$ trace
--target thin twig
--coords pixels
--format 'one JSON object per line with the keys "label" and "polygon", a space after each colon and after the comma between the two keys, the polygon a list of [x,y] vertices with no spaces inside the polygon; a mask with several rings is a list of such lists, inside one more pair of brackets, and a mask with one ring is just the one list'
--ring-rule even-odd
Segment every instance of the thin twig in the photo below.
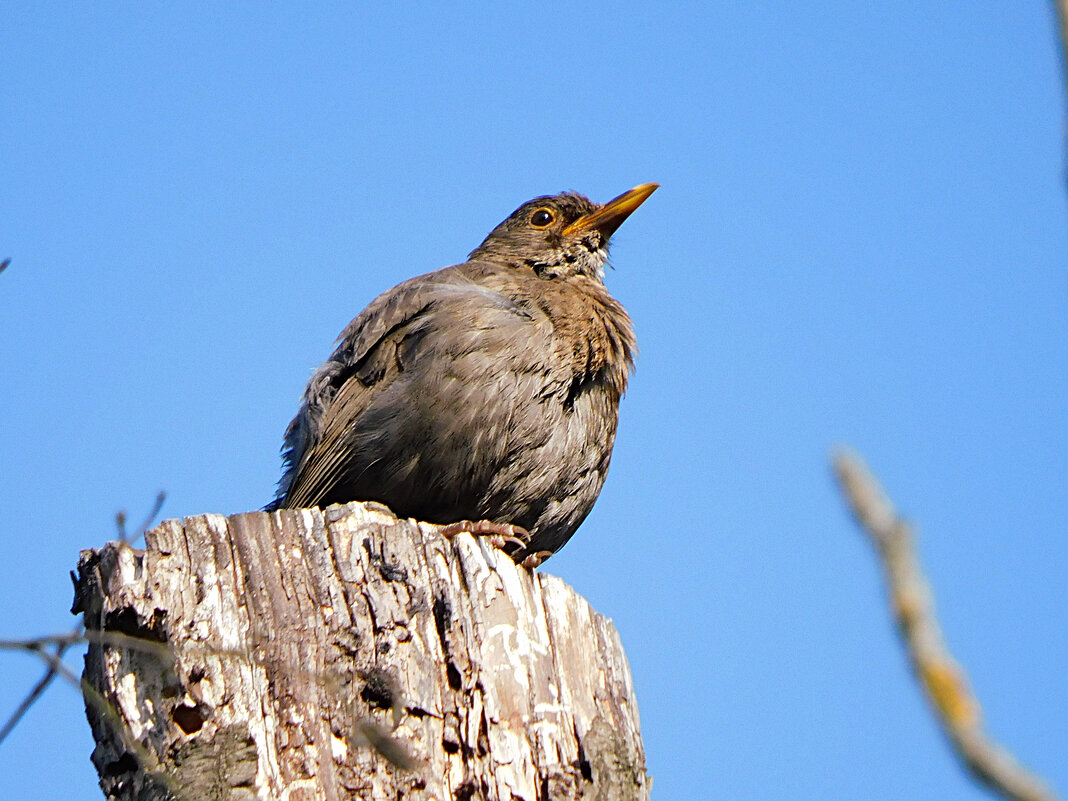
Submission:
{"label": "thin twig", "polygon": [[127,516],[125,510],[121,510],[116,513],[116,523],[119,541],[126,544],[131,545],[143,536],[159,514],[166,498],[166,492],[161,490],[157,495],[154,504],[142,522],[132,534],[128,534],[126,528]]}
{"label": "thin twig", "polygon": [[[49,635],[36,638],[21,640],[0,639],[0,650],[19,650],[42,656],[47,646],[64,649],[81,642],[93,643],[115,648],[121,648],[151,654],[165,664],[172,664],[174,657],[168,645],[162,642],[119,632],[114,632],[95,630],[87,631],[79,627],[69,634],[61,635]],[[244,658],[248,655],[241,650],[221,655]],[[216,655],[215,650],[205,647],[203,651]]]}
{"label": "thin twig", "polygon": [[[31,689],[0,730],[1,744],[59,674],[62,658],[66,651],[77,643],[88,641],[144,650],[153,650],[162,658],[170,659],[170,651],[158,643],[151,643],[120,634],[95,632],[87,635],[80,624],[68,634],[25,640],[0,640],[0,650],[23,650],[40,656],[46,663],[46,670],[43,676]],[[118,537],[121,542],[129,544],[141,537],[158,516],[167,494],[160,490],[148,514],[132,536],[127,536],[125,512],[121,511],[116,514]],[[6,267],[10,260],[4,260],[0,265],[0,272]],[[52,653],[44,651],[49,647],[54,649]]]}
{"label": "thin twig", "polygon": [[[0,650],[22,650],[37,656],[46,663],[46,673],[30,693],[5,725],[0,735],[0,742],[11,732],[32,705],[54,679],[60,677],[75,687],[81,689],[86,700],[114,725],[127,748],[146,764],[147,751],[138,743],[129,738],[124,728],[103,697],[83,680],[79,679],[62,660],[63,653],[73,645],[88,640],[83,629],[80,625],[67,635],[56,635],[26,640],[0,640]],[[55,650],[50,653],[46,650],[50,645]]]}
{"label": "thin twig", "polygon": [[924,689],[939,723],[964,766],[991,790],[1013,801],[1055,801],[1055,796],[1040,780],[1019,764],[1009,752],[989,739],[982,729],[979,705],[969,687],[963,670],[947,650],[936,615],[930,588],[916,554],[910,526],[899,517],[877,481],[857,454],[842,449],[833,456],[833,464],[836,477],[858,523],[867,534],[881,556],[894,615],[914,672]]}
{"label": "thin twig", "polygon": [[1054,4],[1057,17],[1060,48],[1062,59],[1062,66],[1064,73],[1066,98],[1068,98],[1068,0],[1055,0]]}
{"label": "thin twig", "polygon": [[[30,708],[43,693],[59,673],[56,663],[50,661],[43,676],[32,689],[0,730],[0,743],[2,743]],[[76,641],[70,639],[54,643],[54,660],[60,661],[67,649],[74,645]],[[68,636],[81,635],[81,625]]]}
{"label": "thin twig", "polygon": [[40,652],[46,646],[67,647],[86,640],[84,632],[79,627],[70,634],[58,635],[50,635],[32,639],[14,640],[0,639],[0,650],[20,650],[36,654]]}
{"label": "thin twig", "polygon": [[[1068,0],[1054,0],[1058,39],[1062,70],[1064,78],[1063,93],[1066,101],[1068,101]],[[1066,103],[1065,112],[1068,113],[1068,103]]]}
{"label": "thin twig", "polygon": [[[8,722],[0,734],[0,743],[51,681],[58,676],[81,688],[87,699],[109,722],[124,740],[124,744],[144,766],[151,763],[148,752],[130,738],[119,714],[97,690],[76,677],[60,659],[64,651],[76,644],[84,642],[149,654],[159,659],[162,664],[173,667],[175,656],[169,644],[124,633],[84,629],[80,626],[68,634],[18,640],[0,640],[0,650],[19,650],[36,655],[47,664],[46,674]],[[369,746],[402,770],[414,770],[418,763],[387,730],[365,720],[354,734],[353,746]],[[261,664],[255,653],[248,649],[230,649],[186,643],[182,650],[184,656],[200,655],[245,661],[251,664]],[[391,686],[390,695],[396,700],[392,712],[394,727],[399,724],[404,711],[400,689]],[[286,672],[324,682],[324,687],[333,684],[329,679],[292,664]],[[46,652],[50,646],[56,653]]]}
{"label": "thin twig", "polygon": [[160,490],[157,495],[154,504],[134,533],[133,537],[133,541],[135,541],[145,534],[149,528],[155,521],[161,510],[166,498],[166,491]]}
{"label": "thin twig", "polygon": [[[113,727],[128,752],[134,755],[143,769],[170,791],[174,792],[179,789],[171,777],[159,770],[154,757],[145,746],[133,738],[116,710],[98,690],[90,685],[86,679],[79,679],[57,655],[47,653],[40,649],[33,650],[45,662],[49,669],[75,687],[80,689],[87,704],[93,707],[109,725]],[[61,638],[40,638],[58,640]]]}

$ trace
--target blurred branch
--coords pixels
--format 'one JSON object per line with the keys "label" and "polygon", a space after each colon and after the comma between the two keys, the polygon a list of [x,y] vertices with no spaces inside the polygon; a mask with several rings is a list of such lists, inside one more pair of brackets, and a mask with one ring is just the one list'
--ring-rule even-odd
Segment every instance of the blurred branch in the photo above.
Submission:
{"label": "blurred branch", "polygon": [[3,272],[9,265],[12,259],[6,259],[0,262],[0,272]]}
{"label": "blurred branch", "polygon": [[[0,743],[2,743],[57,676],[67,679],[77,686],[78,682],[62,660],[63,656],[68,649],[77,644],[85,641],[85,633],[80,624],[67,635],[53,635],[27,640],[0,640],[0,650],[20,650],[38,656],[46,663],[46,671],[42,677],[26,696],[0,730]],[[51,651],[46,650],[51,647]]]}
{"label": "blurred branch", "polygon": [[[39,683],[42,692],[53,677],[59,676],[81,690],[87,706],[96,710],[103,720],[114,730],[131,752],[145,767],[152,765],[151,756],[147,749],[130,735],[116,712],[102,695],[83,679],[79,679],[62,660],[62,653],[66,648],[83,641],[95,641],[93,635],[88,635],[81,625],[68,635],[53,635],[25,641],[0,641],[0,649],[11,649],[24,650],[40,657],[47,665],[46,681]],[[17,724],[18,720],[36,699],[31,693],[4,730],[4,737]],[[179,789],[170,777],[153,770],[153,775],[174,797]],[[56,653],[49,653],[43,649],[48,643],[56,646]],[[139,638],[123,637],[123,643],[139,642]],[[159,643],[152,643],[157,649],[161,647]]]}
{"label": "blurred branch", "polygon": [[1068,142],[1068,0],[1054,0],[1054,4],[1057,20],[1058,37],[1064,81],[1063,89],[1066,102],[1064,113],[1066,138]]}
{"label": "blurred branch", "polygon": [[1054,4],[1056,11],[1058,22],[1058,30],[1063,69],[1065,80],[1065,88],[1066,99],[1068,99],[1068,0],[1055,0]]}
{"label": "blurred branch", "polygon": [[[167,643],[119,632],[87,631],[80,625],[66,635],[50,635],[24,640],[0,640],[0,651],[23,651],[37,656],[47,664],[46,673],[0,731],[0,744],[15,727],[31,706],[57,676],[82,691],[87,701],[123,739],[124,744],[147,766],[156,762],[141,745],[130,737],[116,709],[84,679],[80,680],[62,660],[63,653],[74,645],[87,642],[114,648],[149,654],[173,670],[176,657]],[[419,764],[393,736],[390,730],[378,725],[372,718],[362,718],[351,738],[354,745],[370,747],[402,770],[414,770]],[[254,664],[259,661],[252,650],[244,648],[228,649],[187,644],[183,650],[186,656],[198,653],[226,659],[232,659]],[[319,682],[333,692],[337,692],[336,682],[294,664],[287,667],[287,673]],[[394,699],[393,726],[398,726],[404,711],[400,688],[389,686],[389,695]],[[367,675],[360,675],[364,680],[371,680]]]}
{"label": "blurred branch", "polygon": [[977,779],[1002,796],[1017,801],[1052,801],[1056,798],[1043,783],[1018,763],[1010,753],[989,739],[982,730],[980,708],[968,685],[963,671],[948,651],[936,615],[930,588],[916,554],[911,527],[899,517],[877,481],[857,454],[842,449],[833,456],[833,467],[843,493],[858,523],[867,534],[881,558],[891,598],[891,606],[914,672],[924,689],[939,722],[960,760]]}
{"label": "blurred branch", "polygon": [[131,545],[142,537],[158,516],[166,499],[166,492],[161,490],[157,495],[153,506],[142,522],[131,536],[126,529],[127,516],[125,511],[121,510],[116,513],[116,523],[119,541],[126,544]]}
{"label": "blurred branch", "polygon": [[[0,729],[0,744],[1,744],[58,675],[66,678],[78,686],[79,682],[72,675],[62,660],[67,650],[80,642],[104,640],[98,632],[88,636],[80,623],[69,634],[50,636],[27,640],[0,640],[0,650],[20,650],[39,656],[46,664],[46,670],[42,677],[34,686]],[[158,516],[166,497],[166,493],[160,490],[153,505],[141,524],[132,535],[128,535],[126,529],[126,513],[122,510],[116,514],[119,541],[128,545],[142,536]],[[0,271],[7,267],[9,259],[0,263]],[[116,637],[111,635],[112,645]],[[130,645],[118,641],[118,645]],[[155,643],[156,650],[161,647]]]}
{"label": "blurred branch", "polygon": [[[46,660],[48,664],[44,675],[31,690],[12,715],[0,730],[0,743],[2,743],[19,722],[29,709],[43,693],[60,672],[63,656],[67,649],[83,639],[82,627],[80,625],[64,638],[52,642],[54,650]],[[18,649],[40,654],[46,646],[45,642],[39,641],[35,643],[21,643],[17,644]]]}
{"label": "blurred branch", "polygon": [[[36,655],[51,666],[54,662],[55,654],[47,653],[46,646],[52,646],[57,650],[63,650],[83,642],[103,645],[109,647],[146,653],[156,657],[164,664],[171,665],[174,657],[169,648],[158,641],[119,632],[86,631],[80,626],[67,635],[50,635],[24,640],[0,640],[0,651],[22,651]],[[233,650],[211,649],[204,651],[213,655],[230,656],[248,659],[248,653],[244,650]],[[73,683],[79,684],[76,678]]]}

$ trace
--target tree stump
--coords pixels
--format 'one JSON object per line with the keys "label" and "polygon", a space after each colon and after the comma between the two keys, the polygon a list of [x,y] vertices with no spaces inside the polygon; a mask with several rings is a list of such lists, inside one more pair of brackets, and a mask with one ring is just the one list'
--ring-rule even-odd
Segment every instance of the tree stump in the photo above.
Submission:
{"label": "tree stump", "polygon": [[397,519],[380,505],[353,503],[329,508],[173,519],[148,532],[143,552],[119,543],[81,553],[73,611],[83,613],[90,643],[83,682],[101,786],[109,799],[502,799],[648,799],[649,786],[630,671],[616,630],[559,578],[517,567],[509,557],[465,533],[447,541],[433,525]]}

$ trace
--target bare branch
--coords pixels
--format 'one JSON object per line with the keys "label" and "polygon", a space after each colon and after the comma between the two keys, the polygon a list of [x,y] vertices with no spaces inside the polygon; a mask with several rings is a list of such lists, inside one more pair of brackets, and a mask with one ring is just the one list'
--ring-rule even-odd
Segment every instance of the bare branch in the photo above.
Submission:
{"label": "bare branch", "polygon": [[[94,630],[87,632],[80,626],[69,634],[63,635],[50,635],[24,640],[14,640],[0,639],[0,650],[19,650],[38,655],[49,664],[52,655],[46,653],[44,649],[49,646],[64,650],[72,645],[83,642],[94,643],[109,647],[134,651],[150,654],[166,665],[170,665],[174,658],[172,651],[167,645],[158,641],[123,633]],[[203,649],[215,656],[226,656],[242,659],[252,658],[246,650],[241,650]]]}
{"label": "bare branch", "polygon": [[[27,649],[37,654],[47,663],[48,669],[82,691],[86,704],[97,712],[102,720],[112,729],[147,772],[151,773],[153,779],[174,795],[179,788],[172,777],[159,770],[155,764],[151,753],[144,746],[131,736],[117,712],[102,694],[89,684],[87,680],[78,678],[62,660],[58,654],[50,654],[32,647]],[[40,638],[44,640],[63,641],[63,638]],[[79,630],[82,636],[78,639],[84,639],[84,633]],[[79,640],[72,639],[69,644]]]}
{"label": "bare branch", "polygon": [[130,545],[134,544],[148,529],[156,519],[160,512],[166,498],[166,492],[161,490],[157,495],[154,504],[142,522],[132,534],[128,534],[126,529],[127,517],[125,510],[121,510],[116,513],[116,522],[118,537],[118,541]]}
{"label": "bare branch", "polygon": [[1062,59],[1062,66],[1064,71],[1066,98],[1068,98],[1068,0],[1055,0],[1054,4],[1057,16],[1060,48]]}
{"label": "bare branch", "polygon": [[[1068,0],[1054,0],[1055,15],[1062,69],[1064,77],[1064,84],[1063,88],[1065,100],[1068,101]],[[1068,103],[1064,110],[1068,113]]]}
{"label": "bare branch", "polygon": [[49,635],[37,638],[17,640],[0,639],[0,650],[20,650],[35,654],[41,653],[45,647],[49,646],[67,648],[86,639],[84,632],[79,627],[69,634],[57,635]]}
{"label": "bare branch", "polygon": [[842,449],[833,456],[833,464],[836,477],[858,523],[867,534],[881,557],[891,599],[891,606],[914,673],[923,687],[939,722],[959,758],[968,770],[991,790],[1013,801],[1054,801],[1055,797],[1045,785],[1016,761],[1010,753],[989,739],[982,729],[980,707],[968,685],[964,672],[948,651],[936,615],[930,588],[916,554],[910,526],[899,517],[877,481],[858,454]]}
{"label": "bare branch", "polygon": [[[96,710],[103,721],[110,725],[132,754],[136,756],[142,765],[150,765],[150,755],[146,749],[129,735],[115,711],[97,690],[89,685],[84,679],[80,680],[62,660],[63,653],[75,644],[101,639],[95,635],[88,636],[80,624],[67,635],[54,635],[23,641],[9,640],[0,641],[0,650],[22,650],[39,656],[46,663],[46,673],[24,700],[0,732],[0,743],[10,733],[33,704],[56,677],[62,678],[82,692],[87,704]],[[134,638],[119,636],[122,644],[141,644],[151,650],[162,648],[160,643],[145,643]],[[157,779],[170,789],[174,789],[168,777],[154,773]],[[46,650],[48,646],[53,646],[53,653]]]}
{"label": "bare branch", "polygon": [[133,540],[135,541],[141,537],[155,521],[161,510],[166,498],[166,491],[160,490],[157,495],[154,504],[134,533]]}
{"label": "bare branch", "polygon": [[[20,650],[35,654],[46,662],[46,670],[43,676],[32,688],[0,730],[1,744],[59,674],[69,678],[69,672],[62,661],[63,653],[76,644],[89,641],[142,650],[153,650],[162,658],[170,660],[170,653],[163,645],[109,633],[94,632],[87,636],[80,624],[68,634],[50,636],[26,640],[0,640],[0,650]],[[144,520],[131,536],[126,535],[126,512],[120,511],[115,515],[119,541],[127,545],[141,537],[158,516],[167,495],[161,490]],[[11,260],[4,260],[0,265],[1,272]],[[78,679],[73,679],[75,686],[79,684]],[[48,653],[47,648],[54,649]]]}
{"label": "bare branch", "polygon": [[[75,644],[75,640],[68,639],[54,643],[54,652],[44,674],[0,730],[0,743],[2,743],[36,701],[44,692],[59,673],[59,665],[66,650]],[[67,638],[82,634],[80,624]],[[27,648],[24,650],[35,650],[40,653],[40,649]]]}
{"label": "bare branch", "polygon": [[[63,653],[74,645],[85,642],[150,654],[169,667],[174,667],[174,655],[169,645],[158,641],[117,632],[87,631],[80,625],[66,635],[49,635],[25,640],[0,640],[0,650],[19,650],[39,656],[46,663],[46,673],[0,731],[0,744],[57,676],[84,692],[87,700],[144,765],[153,764],[155,760],[138,744],[130,738],[115,708],[94,688],[73,674],[62,660]],[[351,747],[371,747],[400,769],[411,771],[419,764],[389,732],[369,718],[360,721],[350,738]],[[255,653],[248,649],[228,649],[187,644],[183,650],[184,655],[202,654],[220,658],[241,660],[253,664],[259,663]],[[287,673],[318,682],[332,692],[338,691],[337,681],[291,664],[287,666]],[[393,718],[395,727],[404,713],[400,688],[390,687],[389,692],[395,700]],[[157,774],[157,780],[170,781],[162,774]]]}

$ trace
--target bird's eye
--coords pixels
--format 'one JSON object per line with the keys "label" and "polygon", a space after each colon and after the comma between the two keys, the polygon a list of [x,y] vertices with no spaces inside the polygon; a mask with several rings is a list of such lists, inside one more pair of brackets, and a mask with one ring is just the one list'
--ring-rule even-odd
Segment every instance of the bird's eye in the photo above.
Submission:
{"label": "bird's eye", "polygon": [[532,216],[530,222],[534,227],[543,228],[551,224],[555,218],[553,214],[549,209],[543,208],[539,208]]}

